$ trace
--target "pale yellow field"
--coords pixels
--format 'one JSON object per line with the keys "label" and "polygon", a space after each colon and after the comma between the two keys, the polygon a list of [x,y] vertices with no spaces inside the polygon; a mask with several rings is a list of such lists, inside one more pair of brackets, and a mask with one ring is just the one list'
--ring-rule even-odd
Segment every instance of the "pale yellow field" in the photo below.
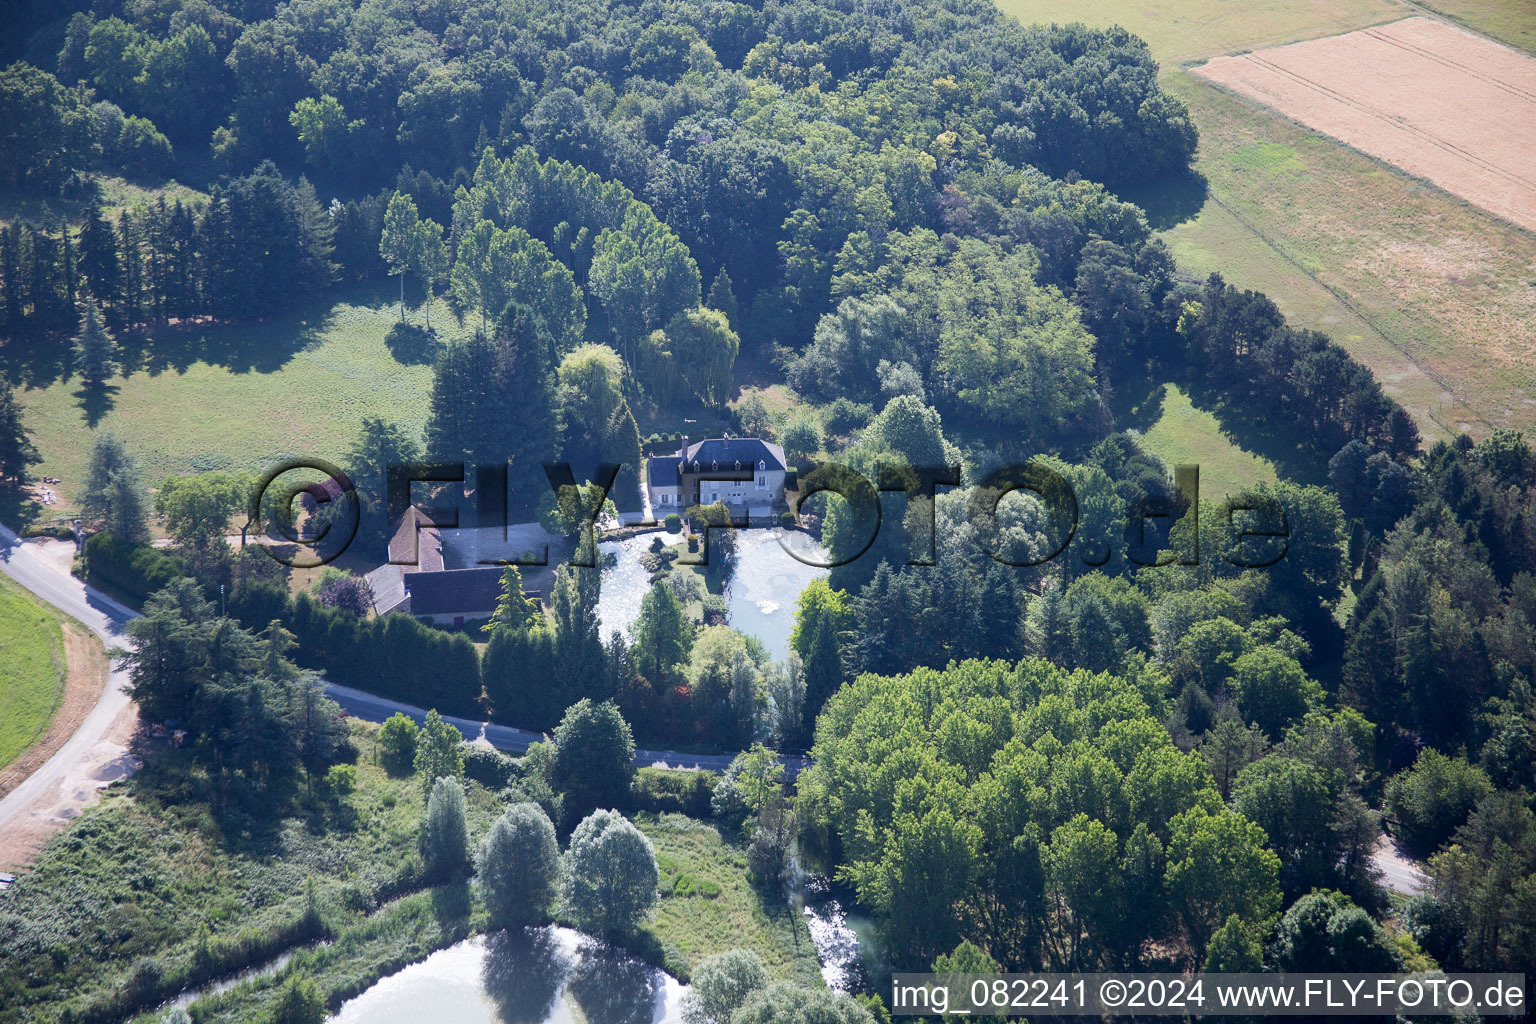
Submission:
{"label": "pale yellow field", "polygon": [[1524,0],[1436,0],[1426,5],[1392,0],[1169,0],[1148,4],[1095,0],[998,0],[1000,8],[1027,22],[1082,22],[1099,28],[1119,24],[1144,38],[1163,65],[1163,87],[1189,104],[1202,138],[1195,168],[1207,179],[1208,195],[1198,210],[1159,211],[1154,197],[1139,196],[1185,269],[1202,275],[1218,270],[1232,283],[1266,292],[1294,324],[1326,332],[1377,373],[1387,391],[1405,405],[1428,439],[1536,422],[1536,265],[1536,236],[1401,171],[1195,76],[1185,66],[1227,54],[1331,35],[1434,11],[1526,50],[1536,41],[1536,5]]}

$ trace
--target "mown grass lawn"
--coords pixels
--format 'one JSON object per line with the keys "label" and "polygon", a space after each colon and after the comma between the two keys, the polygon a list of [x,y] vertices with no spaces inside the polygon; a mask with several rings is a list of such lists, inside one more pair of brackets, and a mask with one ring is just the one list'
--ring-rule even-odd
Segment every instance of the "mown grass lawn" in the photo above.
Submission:
{"label": "mown grass lawn", "polygon": [[1269,460],[1244,450],[1225,435],[1213,414],[1195,407],[1188,396],[1176,385],[1168,384],[1164,386],[1161,417],[1142,435],[1146,447],[1163,459],[1170,467],[1177,464],[1194,464],[1199,466],[1201,496],[1209,499],[1219,499],[1258,482],[1276,480],[1276,469]]}
{"label": "mown grass lawn", "polygon": [[[152,484],[168,475],[219,469],[259,471],[288,456],[315,456],[339,463],[367,415],[395,420],[419,437],[428,415],[431,369],[424,352],[392,352],[387,338],[398,317],[396,307],[380,299],[378,304],[342,301],[253,322],[167,328],[148,339],[124,338],[124,353],[132,371],[113,379],[104,399],[84,397],[78,381],[44,359],[17,360],[12,370],[28,424],[44,460],[34,473],[62,478],[60,490],[67,498],[75,497],[87,463],[92,429],[115,432],[140,459]],[[432,319],[440,341],[464,334],[440,301]],[[421,324],[420,309],[410,311],[413,322]]]}
{"label": "mown grass lawn", "polygon": [[61,622],[55,612],[8,579],[0,576],[0,693],[4,699],[0,706],[0,767],[7,765],[46,734],[63,696],[67,674]]}

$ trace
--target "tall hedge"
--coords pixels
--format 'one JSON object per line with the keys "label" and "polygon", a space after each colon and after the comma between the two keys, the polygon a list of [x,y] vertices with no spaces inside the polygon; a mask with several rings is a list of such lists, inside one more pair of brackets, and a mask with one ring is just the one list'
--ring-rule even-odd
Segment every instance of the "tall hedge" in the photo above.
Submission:
{"label": "tall hedge", "polygon": [[365,620],[343,610],[321,606],[302,593],[291,599],[271,585],[243,588],[230,600],[230,613],[252,629],[261,629],[277,617],[299,642],[294,652],[297,663],[321,672],[330,681],[422,707],[434,707],[449,715],[479,716],[481,684],[479,658],[473,644],[463,634],[448,634],[400,613]]}
{"label": "tall hedge", "polygon": [[103,584],[117,591],[136,605],[141,605],[149,595],[190,574],[187,564],[179,558],[147,545],[131,543],[104,532],[92,536],[85,542],[84,553],[89,575],[93,582]]}

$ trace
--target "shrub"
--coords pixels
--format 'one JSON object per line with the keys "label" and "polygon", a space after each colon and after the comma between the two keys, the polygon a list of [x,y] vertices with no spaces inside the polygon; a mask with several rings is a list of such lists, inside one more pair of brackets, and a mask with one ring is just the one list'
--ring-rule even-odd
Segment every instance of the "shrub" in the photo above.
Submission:
{"label": "shrub", "polygon": [[356,785],[356,767],[351,764],[335,764],[329,769],[325,777],[325,789],[335,799],[339,800],[344,799],[355,791]]}
{"label": "shrub", "polygon": [[632,801],[635,810],[656,813],[680,813],[696,819],[710,816],[713,790],[716,777],[713,773],[704,771],[683,771],[641,767],[635,774]]}
{"label": "shrub", "polygon": [[379,735],[381,758],[387,769],[393,772],[404,772],[412,768],[415,757],[419,730],[412,720],[403,714],[397,712],[384,722]]}
{"label": "shrub", "polygon": [[314,982],[308,979],[295,979],[285,988],[274,1009],[272,1019],[273,1024],[323,1024],[326,1017],[326,1006]]}
{"label": "shrub", "polygon": [[703,960],[692,973],[691,990],[685,997],[682,1016],[688,1024],[730,1024],[732,1015],[750,994],[769,985],[770,978],[759,957],[753,952],[737,949],[716,954]]}
{"label": "shrub", "polygon": [[492,790],[503,789],[515,781],[519,773],[516,760],[494,749],[479,743],[463,743],[460,748],[463,758],[465,776]]}
{"label": "shrub", "polygon": [[680,516],[676,513],[669,513],[664,520],[665,527],[668,533],[676,534],[680,532],[682,527],[682,521]]}
{"label": "shrub", "polygon": [[823,421],[828,432],[838,435],[847,435],[868,425],[874,416],[874,408],[868,404],[854,402],[845,397],[840,397],[825,408],[823,412]]}
{"label": "shrub", "polygon": [[[798,463],[808,456],[820,451],[824,443],[821,427],[811,417],[801,415],[789,421],[780,434],[786,458],[790,463]],[[863,422],[869,422],[867,416]],[[871,408],[870,415],[874,414]]]}
{"label": "shrub", "polygon": [[796,518],[793,512],[786,511],[780,514],[780,525],[784,528],[789,529],[796,527]]}

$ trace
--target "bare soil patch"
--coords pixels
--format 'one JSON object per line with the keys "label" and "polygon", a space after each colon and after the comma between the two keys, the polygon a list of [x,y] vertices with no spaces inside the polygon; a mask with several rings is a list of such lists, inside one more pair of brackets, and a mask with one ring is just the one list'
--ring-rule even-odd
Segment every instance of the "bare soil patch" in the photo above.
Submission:
{"label": "bare soil patch", "polygon": [[110,673],[109,660],[100,641],[78,624],[67,620],[63,621],[67,672],[64,693],[50,728],[43,738],[0,771],[0,797],[9,793],[43,764],[70,738],[89,714],[102,694]]}
{"label": "bare soil patch", "polygon": [[105,734],[74,766],[56,787],[51,787],[33,802],[25,815],[17,815],[0,834],[0,870],[15,872],[28,870],[50,838],[100,799],[102,789],[134,773],[142,764],[133,751],[140,723],[137,704],[130,702],[123,708]]}
{"label": "bare soil patch", "polygon": [[1473,204],[1536,232],[1536,173],[1529,156],[1536,148],[1536,58],[1433,19],[1415,17],[1383,26],[1216,59],[1195,70],[1198,75],[1266,105],[1303,124],[1424,179]]}

